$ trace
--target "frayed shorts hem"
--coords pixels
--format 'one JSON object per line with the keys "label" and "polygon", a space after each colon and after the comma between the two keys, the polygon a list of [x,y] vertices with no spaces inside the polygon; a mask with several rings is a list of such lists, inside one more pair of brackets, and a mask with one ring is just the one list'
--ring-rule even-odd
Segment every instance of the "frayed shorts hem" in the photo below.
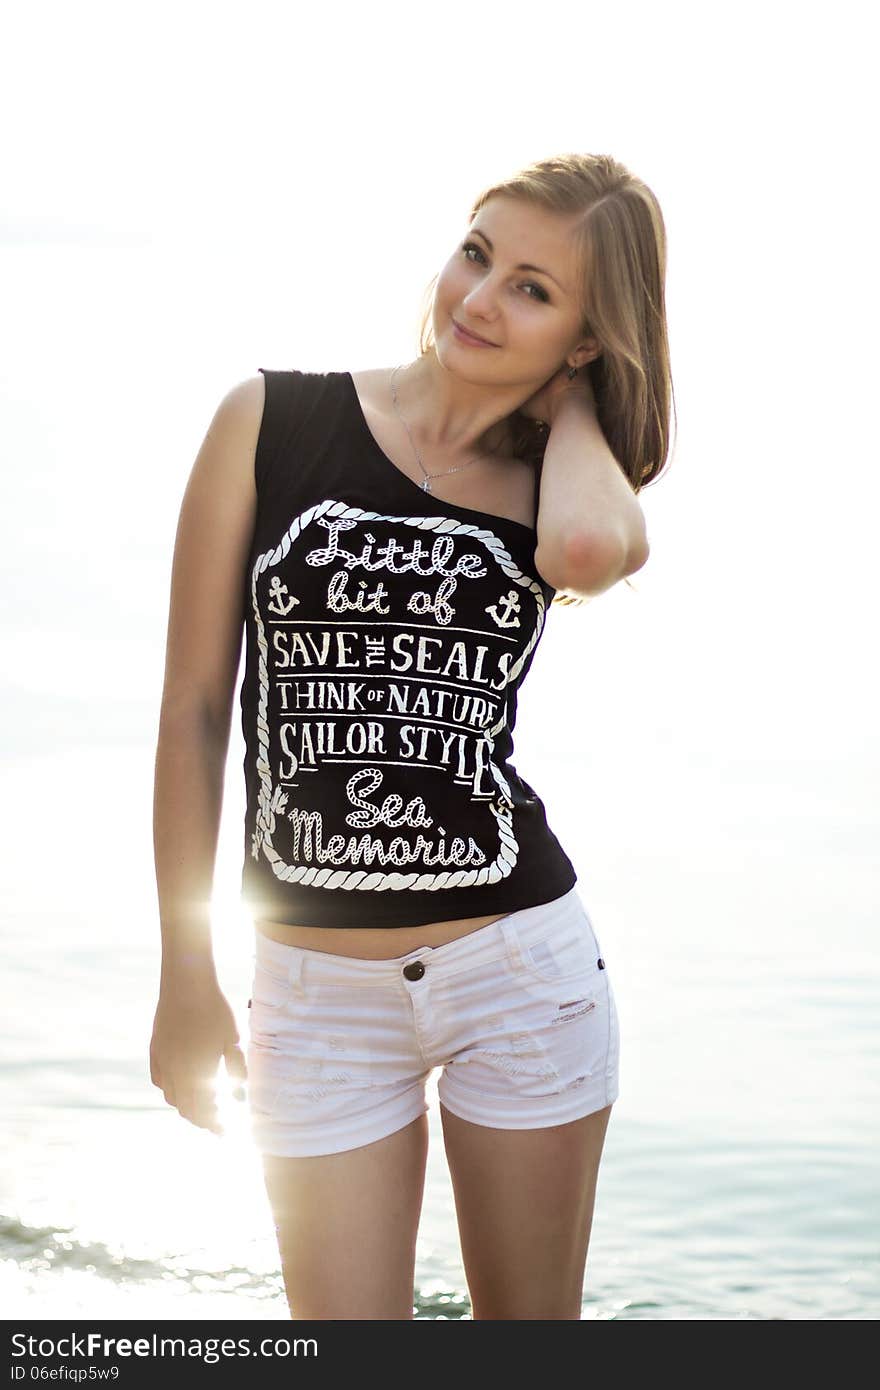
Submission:
{"label": "frayed shorts hem", "polygon": [[356,1133],[349,1121],[335,1132],[326,1125],[322,1126],[320,1133],[305,1135],[299,1125],[295,1133],[285,1134],[285,1123],[277,1121],[271,1125],[268,1132],[261,1132],[259,1124],[251,1126],[256,1146],[262,1155],[268,1157],[313,1157],[345,1152],[364,1147],[389,1137],[428,1112],[429,1106],[423,1095],[420,1100],[396,1108],[392,1114],[370,1115],[373,1123]]}
{"label": "frayed shorts hem", "polygon": [[482,1127],[503,1130],[535,1130],[569,1123],[586,1117],[616,1102],[618,1098],[618,1090],[603,1085],[601,1089],[592,1091],[587,1095],[580,1093],[577,1105],[544,1110],[539,1114],[534,1111],[526,1115],[521,1108],[500,1115],[496,1109],[488,1113],[485,1105],[463,1106],[458,1099],[451,1101],[438,1090],[438,1097],[441,1105],[459,1118]]}
{"label": "frayed shorts hem", "polygon": [[[383,1118],[381,1125],[362,1130],[358,1136],[352,1134],[350,1124],[343,1132],[333,1135],[324,1128],[319,1135],[305,1137],[300,1130],[296,1135],[284,1136],[282,1124],[273,1125],[271,1139],[254,1134],[259,1150],[265,1157],[303,1157],[322,1156],[349,1151],[376,1143],[398,1132],[430,1110],[427,1101],[422,1100]],[[487,1117],[485,1107],[463,1105],[457,1100],[453,1103],[438,1094],[440,1105],[456,1117],[485,1128],[516,1131],[535,1130],[574,1122],[617,1102],[619,1091],[606,1089],[600,1098],[596,1092],[587,1101],[582,1095],[579,1105],[564,1112],[558,1111],[524,1119],[521,1113]]]}

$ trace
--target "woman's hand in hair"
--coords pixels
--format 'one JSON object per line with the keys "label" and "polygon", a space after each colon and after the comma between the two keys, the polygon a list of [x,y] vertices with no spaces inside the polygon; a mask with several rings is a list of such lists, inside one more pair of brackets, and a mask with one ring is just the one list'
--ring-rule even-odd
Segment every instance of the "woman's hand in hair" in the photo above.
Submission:
{"label": "woman's hand in hair", "polygon": [[581,367],[573,378],[568,378],[568,367],[564,366],[555,373],[530,397],[518,408],[520,413],[529,418],[545,423],[551,427],[561,402],[573,397],[593,411],[596,407],[594,392],[587,367]]}

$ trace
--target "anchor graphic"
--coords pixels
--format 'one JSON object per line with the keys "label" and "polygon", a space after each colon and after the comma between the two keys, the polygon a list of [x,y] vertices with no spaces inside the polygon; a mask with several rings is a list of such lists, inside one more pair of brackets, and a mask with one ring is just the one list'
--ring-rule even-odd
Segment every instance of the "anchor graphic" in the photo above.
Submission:
{"label": "anchor graphic", "polygon": [[[294,606],[300,603],[299,599],[290,595],[286,585],[282,584],[280,577],[276,575],[271,581],[270,590],[272,597],[267,605],[268,609],[283,616],[290,612]],[[283,595],[289,595],[289,599],[285,602]]]}
{"label": "anchor graphic", "polygon": [[[484,611],[491,615],[499,627],[509,627],[520,626],[519,618],[511,616],[514,612],[518,613],[522,610],[516,589],[512,589],[496,603],[486,607]],[[503,615],[499,616],[498,608],[503,605]]]}

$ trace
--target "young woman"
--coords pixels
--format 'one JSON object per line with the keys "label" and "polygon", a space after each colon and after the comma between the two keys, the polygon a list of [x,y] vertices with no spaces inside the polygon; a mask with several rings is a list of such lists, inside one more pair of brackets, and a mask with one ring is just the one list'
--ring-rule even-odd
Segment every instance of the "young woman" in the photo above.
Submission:
{"label": "young woman", "polygon": [[[219,1062],[248,1085],[250,1114],[275,1221],[291,1317],[410,1319],[428,1133],[425,1081],[436,1067],[442,1126],[474,1319],[579,1319],[600,1156],[618,1084],[619,1030],[609,972],[568,856],[550,828],[542,800],[511,763],[516,700],[542,632],[548,603],[583,603],[644,565],[649,549],[637,493],[666,463],[671,387],[664,302],[666,247],[663,219],[651,189],[606,156],[568,155],[539,162],[486,190],[473,205],[465,234],[437,278],[414,361],[356,373],[263,370],[229,390],[213,417],[185,490],[176,540],[156,771],[154,828],[162,942],[160,993],[150,1050],[151,1080],[186,1120],[217,1131],[211,1083]],[[247,804],[242,888],[257,928],[247,1058],[214,969],[208,913],[229,733],[243,630],[247,657],[241,694]]]}

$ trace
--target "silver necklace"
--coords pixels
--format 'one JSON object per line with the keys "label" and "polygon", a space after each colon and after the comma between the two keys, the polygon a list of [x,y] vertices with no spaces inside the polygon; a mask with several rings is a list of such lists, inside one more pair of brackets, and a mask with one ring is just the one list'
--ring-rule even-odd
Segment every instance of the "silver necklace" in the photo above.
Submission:
{"label": "silver necklace", "polygon": [[431,492],[430,479],[440,477],[459,471],[480,459],[481,455],[476,456],[465,463],[439,473],[429,474],[425,468],[408,425],[399,408],[395,380],[397,373],[402,370],[404,364],[400,364],[393,371],[390,378],[392,399],[395,411],[403,424],[409,438],[411,446],[424,476],[424,481],[419,485],[424,492]]}

